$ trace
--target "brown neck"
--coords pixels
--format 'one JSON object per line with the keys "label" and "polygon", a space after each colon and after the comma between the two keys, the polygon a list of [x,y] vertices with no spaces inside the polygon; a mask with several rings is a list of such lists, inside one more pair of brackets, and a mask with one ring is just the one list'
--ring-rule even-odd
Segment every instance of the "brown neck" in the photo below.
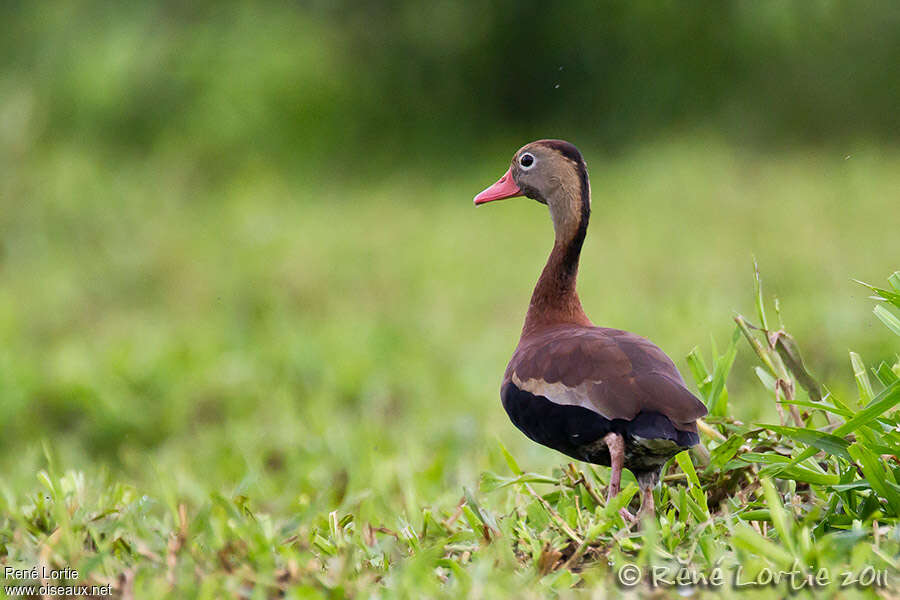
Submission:
{"label": "brown neck", "polygon": [[585,178],[577,197],[572,197],[566,204],[550,204],[552,213],[554,209],[568,209],[569,214],[561,216],[553,215],[556,237],[553,248],[533,292],[523,330],[523,335],[543,326],[568,323],[590,326],[592,324],[583,309],[576,290],[576,285],[580,254],[586,234],[590,212],[589,189]]}

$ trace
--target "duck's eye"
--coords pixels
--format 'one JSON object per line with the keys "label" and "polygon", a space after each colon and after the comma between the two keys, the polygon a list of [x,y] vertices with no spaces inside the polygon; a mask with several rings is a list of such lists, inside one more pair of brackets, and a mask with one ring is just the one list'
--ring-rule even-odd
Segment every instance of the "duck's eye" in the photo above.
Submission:
{"label": "duck's eye", "polygon": [[534,156],[530,153],[523,153],[520,157],[519,161],[522,168],[527,170],[531,168],[535,164],[535,160]]}

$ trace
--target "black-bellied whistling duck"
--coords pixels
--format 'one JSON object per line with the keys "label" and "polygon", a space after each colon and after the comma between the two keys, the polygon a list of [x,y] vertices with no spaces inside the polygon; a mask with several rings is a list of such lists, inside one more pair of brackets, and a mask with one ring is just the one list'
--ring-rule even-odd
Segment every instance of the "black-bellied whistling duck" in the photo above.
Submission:
{"label": "black-bellied whistling duck", "polygon": [[[501,389],[501,401],[512,423],[532,440],[579,460],[611,467],[608,495],[610,500],[619,493],[622,467],[628,468],[636,477],[641,490],[641,513],[654,512],[652,492],[663,464],[677,453],[699,443],[696,420],[707,414],[706,406],[689,391],[670,357],[647,339],[625,331],[594,326],[585,313],[575,289],[579,260],[590,217],[590,188],[585,162],[576,146],[561,140],[538,140],[519,149],[503,178],[474,197],[475,205],[523,195],[548,205],[555,232],[555,243],[533,293],[519,342],[507,367]],[[623,509],[622,515],[631,520],[631,515]]]}

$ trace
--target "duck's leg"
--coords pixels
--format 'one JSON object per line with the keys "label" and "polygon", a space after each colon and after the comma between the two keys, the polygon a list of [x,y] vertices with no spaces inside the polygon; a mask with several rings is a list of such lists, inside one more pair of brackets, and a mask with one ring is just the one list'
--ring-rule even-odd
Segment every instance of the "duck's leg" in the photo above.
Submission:
{"label": "duck's leg", "polygon": [[659,479],[659,471],[654,471],[638,472],[637,478],[641,492],[641,506],[637,516],[639,520],[648,515],[655,516],[655,507],[653,494],[653,490]]}
{"label": "duck's leg", "polygon": [[639,512],[639,519],[645,515],[655,515],[655,507],[652,486],[645,488],[642,492],[642,500]]}
{"label": "duck's leg", "polygon": [[[624,463],[624,439],[621,434],[610,432],[603,439],[609,450],[611,471],[608,489],[608,494],[607,503],[611,502],[619,493],[621,488],[621,476]],[[627,509],[623,508],[619,512],[627,522],[634,522],[635,518]]]}
{"label": "duck's leg", "polygon": [[624,441],[622,436],[616,433],[610,432],[602,439],[609,449],[611,471],[610,480],[608,488],[608,502],[612,500],[620,491],[621,485],[621,473],[624,462]]}

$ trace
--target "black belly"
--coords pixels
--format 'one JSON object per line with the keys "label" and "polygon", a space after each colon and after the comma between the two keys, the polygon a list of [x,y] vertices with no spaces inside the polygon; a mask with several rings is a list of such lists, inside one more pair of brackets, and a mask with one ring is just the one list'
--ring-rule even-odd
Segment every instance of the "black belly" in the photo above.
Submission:
{"label": "black belly", "polygon": [[695,433],[676,429],[667,417],[657,412],[641,412],[633,419],[608,419],[589,409],[579,406],[557,404],[545,398],[520,389],[512,383],[506,383],[501,390],[501,400],[506,411],[513,424],[533,441],[556,450],[570,457],[595,464],[609,466],[610,460],[608,449],[601,439],[609,432],[621,433],[625,441],[625,467],[635,473],[658,470],[666,460],[683,450],[699,443],[699,436]]}

